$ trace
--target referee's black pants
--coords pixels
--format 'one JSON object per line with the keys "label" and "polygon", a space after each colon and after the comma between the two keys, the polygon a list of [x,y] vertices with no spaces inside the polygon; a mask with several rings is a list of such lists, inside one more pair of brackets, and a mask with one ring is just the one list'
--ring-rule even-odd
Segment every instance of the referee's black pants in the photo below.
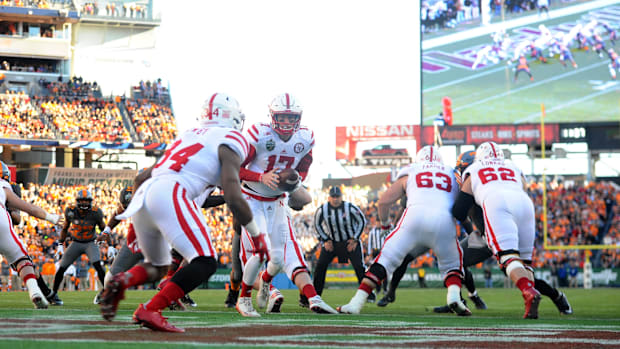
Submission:
{"label": "referee's black pants", "polygon": [[333,242],[333,249],[331,252],[326,250],[324,246],[321,249],[319,258],[314,269],[313,282],[317,294],[321,295],[324,287],[327,269],[329,265],[337,255],[342,263],[348,259],[354,269],[359,283],[362,281],[365,271],[363,264],[363,259],[360,241],[359,239],[356,247],[351,253],[347,249],[347,241],[339,242]]}

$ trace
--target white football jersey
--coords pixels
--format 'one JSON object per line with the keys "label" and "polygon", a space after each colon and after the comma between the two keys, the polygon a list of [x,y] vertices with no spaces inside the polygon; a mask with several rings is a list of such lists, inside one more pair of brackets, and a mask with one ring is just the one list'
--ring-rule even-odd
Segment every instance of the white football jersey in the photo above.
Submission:
{"label": "white football jersey", "polygon": [[[274,168],[284,169],[287,168],[296,168],[303,157],[307,155],[311,150],[315,143],[313,132],[307,128],[302,126],[291,137],[288,141],[284,142],[271,128],[269,124],[261,123],[254,125],[248,129],[246,137],[250,144],[255,150],[255,158],[248,164],[247,168],[252,171],[260,173],[265,173],[270,171]],[[277,197],[285,192],[278,190],[273,190],[259,182],[252,182],[244,181],[244,184],[257,194],[267,197]]]}
{"label": "white football jersey", "polygon": [[202,193],[210,186],[219,186],[221,169],[219,161],[218,149],[221,144],[226,145],[238,154],[243,163],[249,151],[249,144],[243,135],[233,128],[217,127],[208,128],[195,128],[182,133],[174,143],[170,145],[164,155],[155,166],[152,172],[152,177],[165,176],[171,176],[182,185],[188,192],[188,197],[192,200]]}
{"label": "white football jersey", "polygon": [[511,192],[523,193],[522,173],[514,164],[496,160],[482,160],[475,162],[466,169],[463,175],[463,178],[471,177],[471,183],[473,195],[477,204],[482,206],[488,195],[510,195]]}
{"label": "white football jersey", "polygon": [[442,163],[436,162],[423,162],[419,163],[415,163],[401,171],[400,176],[408,175],[406,192],[407,198],[407,206],[419,205],[432,207],[450,212],[459,190],[458,185],[454,176],[454,172],[452,168]]}
{"label": "white football jersey", "polygon": [[5,207],[6,207],[6,203],[7,197],[5,191],[2,189],[7,188],[12,191],[13,190],[9,182],[5,181],[7,180],[0,179],[0,204],[1,204]]}

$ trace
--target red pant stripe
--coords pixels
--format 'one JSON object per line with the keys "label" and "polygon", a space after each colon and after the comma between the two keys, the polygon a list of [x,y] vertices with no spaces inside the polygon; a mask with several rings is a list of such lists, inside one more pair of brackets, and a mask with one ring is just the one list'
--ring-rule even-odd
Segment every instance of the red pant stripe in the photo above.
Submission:
{"label": "red pant stripe", "polygon": [[[187,208],[198,227],[200,231],[208,246],[211,256],[215,256],[215,252],[213,248],[208,234],[204,226],[199,218],[196,213],[196,205],[192,200],[193,207],[189,202],[186,196],[186,190],[183,188],[182,197]],[[203,255],[205,254],[200,254]]]}
{"label": "red pant stripe", "polygon": [[488,235],[487,239],[490,237],[496,251],[495,250],[496,255],[501,250],[496,238],[496,236],[488,219],[486,211],[486,207],[483,203],[483,210],[486,228],[486,231]]}
{"label": "red pant stripe", "polygon": [[297,257],[302,266],[302,267],[307,268],[307,266],[306,266],[298,245],[293,233],[293,230],[291,225],[290,218],[287,217],[287,221],[289,230],[290,237],[293,243]]}
{"label": "red pant stripe", "polygon": [[13,239],[22,252],[25,256],[29,256],[23,245],[21,241],[15,233],[13,229],[13,227],[12,220],[8,211],[5,211],[7,215],[10,232]]}
{"label": "red pant stripe", "polygon": [[202,248],[196,238],[193,232],[186,221],[181,208],[178,201],[178,190],[180,186],[178,183],[176,183],[173,190],[173,202],[175,210],[176,215],[182,229],[196,250],[198,251],[199,255],[204,256],[204,252]]}

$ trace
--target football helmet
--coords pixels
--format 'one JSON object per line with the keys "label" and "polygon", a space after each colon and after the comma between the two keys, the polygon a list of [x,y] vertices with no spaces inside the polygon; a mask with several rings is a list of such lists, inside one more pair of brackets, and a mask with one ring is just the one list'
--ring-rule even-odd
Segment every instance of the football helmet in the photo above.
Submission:
{"label": "football helmet", "polygon": [[215,93],[208,99],[204,103],[202,110],[200,121],[200,125],[204,127],[215,126],[235,128],[241,132],[245,120],[245,116],[242,112],[238,101],[233,97],[223,93]]}
{"label": "football helmet", "polygon": [[442,157],[437,147],[428,145],[418,151],[416,155],[416,163],[427,162],[438,162],[443,163]]}
{"label": "football helmet", "polygon": [[275,97],[269,106],[269,111],[271,119],[271,128],[280,135],[287,136],[294,134],[299,128],[303,109],[298,100],[288,93],[284,93]]}
{"label": "football helmet", "polygon": [[82,190],[79,190],[76,197],[77,205],[78,209],[83,210],[90,210],[92,207],[92,203],[93,199],[92,195],[90,191],[85,189],[80,189]]}
{"label": "football helmet", "polygon": [[475,161],[488,160],[497,160],[504,161],[504,154],[498,145],[494,142],[490,141],[491,142],[484,142],[477,148],[475,157]]}
{"label": "football helmet", "polygon": [[11,181],[11,173],[9,168],[4,162],[0,162],[2,166],[2,173],[1,178],[5,180],[10,183]]}
{"label": "football helmet", "polygon": [[133,193],[133,186],[127,186],[121,191],[120,196],[120,201],[123,208],[127,208],[131,200]]}
{"label": "football helmet", "polygon": [[472,150],[473,151],[467,151],[460,154],[457,159],[456,164],[456,168],[459,173],[463,173],[464,170],[474,162],[475,158],[476,152]]}

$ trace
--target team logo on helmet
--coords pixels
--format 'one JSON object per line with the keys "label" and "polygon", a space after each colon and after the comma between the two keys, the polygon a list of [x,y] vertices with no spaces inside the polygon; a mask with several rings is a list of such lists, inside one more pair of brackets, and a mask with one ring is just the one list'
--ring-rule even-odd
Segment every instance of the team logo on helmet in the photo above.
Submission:
{"label": "team logo on helmet", "polygon": [[477,148],[475,157],[475,161],[490,160],[495,160],[504,161],[504,153],[495,142],[484,142]]}
{"label": "team logo on helmet", "polygon": [[294,146],[294,152],[297,153],[301,153],[305,148],[303,144],[301,143],[296,143]]}
{"label": "team logo on helmet", "polygon": [[275,141],[273,139],[269,139],[266,143],[266,149],[269,151],[271,151],[275,149]]}

